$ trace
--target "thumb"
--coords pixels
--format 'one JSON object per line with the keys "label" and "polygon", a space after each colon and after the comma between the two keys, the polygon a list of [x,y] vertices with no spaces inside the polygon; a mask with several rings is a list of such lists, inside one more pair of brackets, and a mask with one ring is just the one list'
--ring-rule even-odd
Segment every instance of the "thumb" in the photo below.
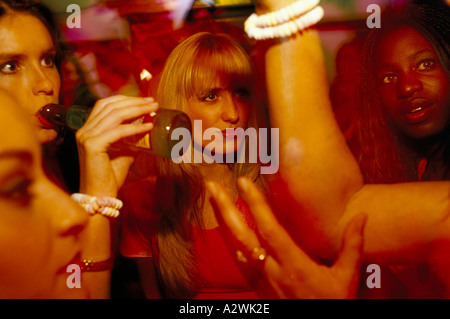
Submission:
{"label": "thumb", "polygon": [[363,232],[367,217],[365,214],[359,214],[348,223],[345,229],[339,256],[333,267],[337,273],[339,273],[344,284],[349,284],[349,298],[356,297],[356,293],[359,282],[360,274],[361,259],[363,248]]}

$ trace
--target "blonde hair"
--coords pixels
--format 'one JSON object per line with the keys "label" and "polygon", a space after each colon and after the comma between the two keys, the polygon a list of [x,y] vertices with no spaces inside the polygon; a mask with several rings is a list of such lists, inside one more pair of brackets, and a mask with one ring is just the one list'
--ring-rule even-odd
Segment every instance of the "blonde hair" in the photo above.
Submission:
{"label": "blonde hair", "polygon": [[[192,226],[203,227],[202,211],[205,194],[203,179],[195,165],[186,163],[174,164],[171,159],[157,158],[156,163],[158,175],[154,209],[160,218],[158,233],[159,263],[157,268],[167,297],[174,298],[187,298],[193,296],[199,282],[193,250]],[[242,47],[227,35],[202,32],[191,36],[176,47],[169,57],[161,76],[157,96],[158,102],[161,108],[176,109],[189,114],[188,99],[195,94],[209,87],[219,79],[223,85],[230,85],[235,81],[244,79],[246,83],[254,83],[254,73],[249,57]],[[228,165],[235,177],[246,176],[259,181],[259,163],[236,163]],[[248,126],[258,128],[254,106],[251,111]]]}

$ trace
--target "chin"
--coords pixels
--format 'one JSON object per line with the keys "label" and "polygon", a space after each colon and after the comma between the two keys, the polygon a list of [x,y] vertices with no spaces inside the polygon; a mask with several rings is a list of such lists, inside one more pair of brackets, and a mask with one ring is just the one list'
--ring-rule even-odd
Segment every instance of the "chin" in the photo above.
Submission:
{"label": "chin", "polygon": [[420,127],[413,130],[404,130],[404,133],[411,138],[419,140],[430,138],[440,134],[443,130],[444,129],[436,128],[430,129],[425,127],[421,128]]}
{"label": "chin", "polygon": [[40,128],[38,132],[38,140],[40,143],[41,144],[47,144],[52,142],[56,140],[58,136],[58,132],[56,130],[52,129],[44,129]]}

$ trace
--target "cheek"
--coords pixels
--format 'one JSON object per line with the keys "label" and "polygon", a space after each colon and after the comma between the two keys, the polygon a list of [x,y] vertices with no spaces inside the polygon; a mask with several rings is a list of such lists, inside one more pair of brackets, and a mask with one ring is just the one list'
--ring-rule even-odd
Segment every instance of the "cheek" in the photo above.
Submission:
{"label": "cheek", "polygon": [[[48,260],[46,254],[49,248],[49,242],[46,233],[49,233],[41,220],[29,218],[30,211],[19,211],[15,208],[8,208],[13,210],[1,211],[5,213],[0,223],[1,227],[0,232],[0,264],[0,286],[2,287],[0,295],[4,294],[28,297],[39,291],[43,291],[52,279],[46,274],[47,264]],[[6,216],[13,211],[15,216],[10,215]]]}
{"label": "cheek", "polygon": [[445,125],[450,125],[450,95],[448,83],[447,81],[447,85],[443,87],[442,91],[441,92],[442,99],[441,102],[443,106],[443,112],[442,117]]}
{"label": "cheek", "polygon": [[243,126],[247,126],[250,114],[250,112],[252,107],[250,103],[243,103],[240,117],[242,118],[242,124]]}
{"label": "cheek", "polygon": [[441,100],[445,103],[446,103],[447,107],[449,107],[450,98],[450,94],[449,89],[450,89],[449,80],[446,76],[441,83],[440,81],[440,85],[437,85],[438,89],[439,87],[438,93],[440,97]]}
{"label": "cheek", "polygon": [[191,121],[192,127],[197,128],[202,127],[202,131],[210,127],[213,127],[216,123],[218,116],[215,112],[215,109],[212,108],[208,111],[205,106],[200,103],[191,103],[189,106],[189,114]]}
{"label": "cheek", "polygon": [[26,106],[27,104],[25,102],[27,98],[27,93],[29,90],[28,84],[23,77],[16,75],[10,75],[6,76],[0,76],[0,88],[6,91],[13,98],[20,103],[20,105]]}
{"label": "cheek", "polygon": [[397,103],[396,92],[394,84],[389,86],[383,87],[379,87],[378,92],[379,90],[379,95],[381,106],[385,113],[389,114],[391,116],[395,117],[395,116],[398,112],[400,107]]}
{"label": "cheek", "polygon": [[61,77],[57,69],[54,69],[49,76],[49,77],[53,83],[54,87],[54,95],[58,96],[61,88]]}
{"label": "cheek", "polygon": [[390,86],[379,86],[378,89],[379,94],[382,104],[384,104],[388,103],[394,99],[395,95],[395,87],[392,85],[388,85]]}

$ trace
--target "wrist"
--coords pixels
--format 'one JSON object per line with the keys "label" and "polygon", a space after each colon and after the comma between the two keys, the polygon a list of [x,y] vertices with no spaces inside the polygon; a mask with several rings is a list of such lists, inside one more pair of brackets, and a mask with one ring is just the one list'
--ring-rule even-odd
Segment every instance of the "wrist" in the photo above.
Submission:
{"label": "wrist", "polygon": [[295,2],[295,0],[278,0],[276,1],[257,1],[257,3],[255,6],[255,13],[259,14],[260,15],[276,11],[281,9]]}
{"label": "wrist", "polygon": [[319,6],[320,0],[298,0],[278,10],[269,12],[265,14],[259,15],[255,13],[249,16],[249,18],[245,21],[244,26],[245,31],[249,37],[258,40],[283,39],[288,39],[318,23],[322,18],[324,14],[323,8]]}

